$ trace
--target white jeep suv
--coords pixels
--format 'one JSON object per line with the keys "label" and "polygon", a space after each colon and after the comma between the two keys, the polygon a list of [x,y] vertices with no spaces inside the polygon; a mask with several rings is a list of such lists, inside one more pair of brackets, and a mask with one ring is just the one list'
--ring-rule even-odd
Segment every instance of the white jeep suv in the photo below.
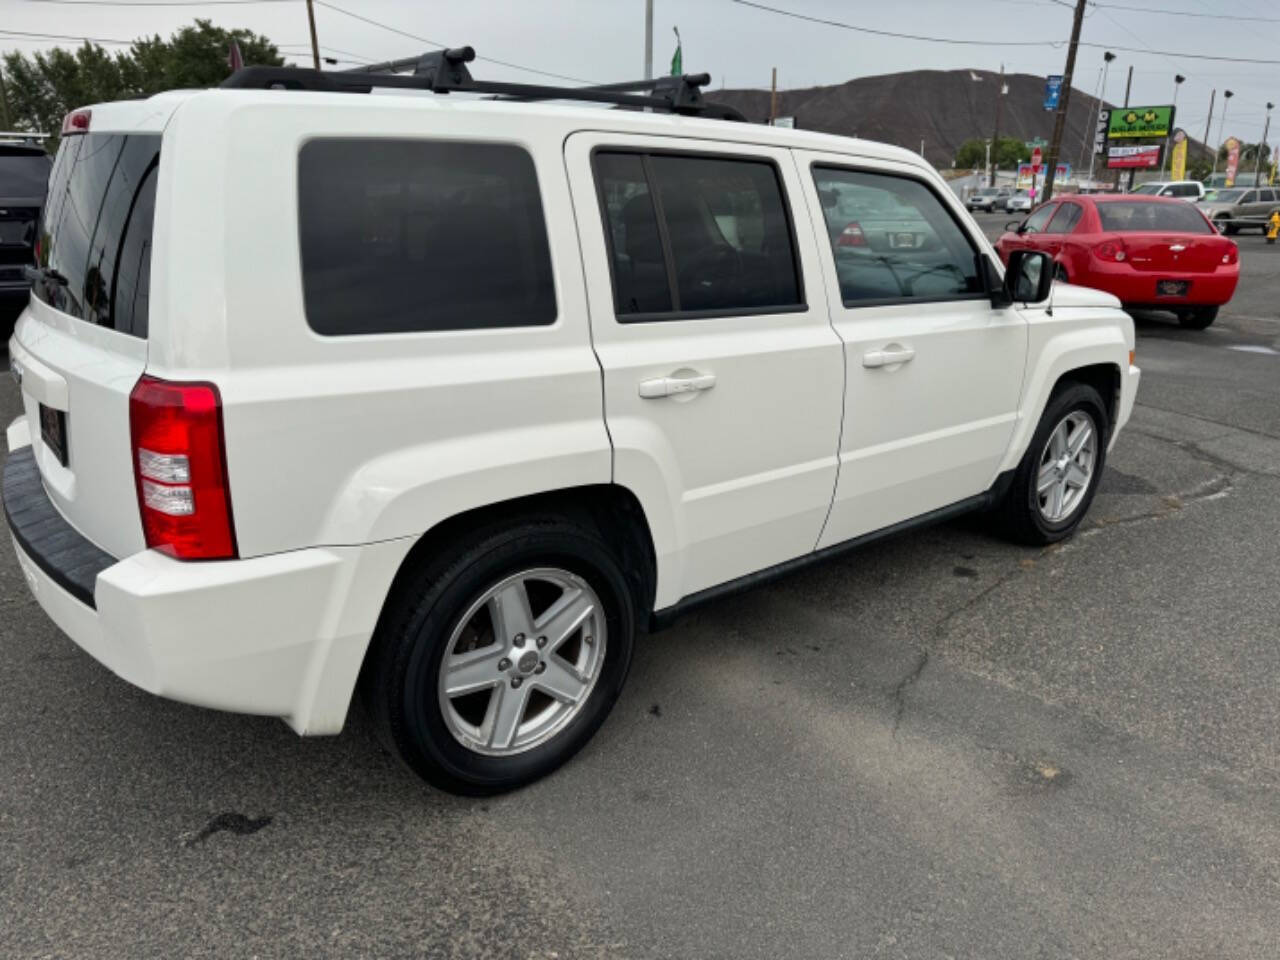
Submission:
{"label": "white jeep suv", "polygon": [[133,685],[188,703],[282,718],[301,734],[337,734],[358,688],[384,738],[413,770],[445,789],[474,794],[510,789],[553,770],[591,738],[619,694],[637,636],[696,604],[901,529],[984,508],[1017,540],[1042,544],[1068,536],[1082,520],[1137,389],[1133,323],[1109,294],[1051,283],[1043,254],[1015,254],[1008,272],[942,179],[912,152],[864,141],[731,121],[697,97],[699,77],[661,81],[652,94],[601,93],[596,99],[654,106],[652,113],[439,95],[519,90],[469,80],[466,49],[425,58],[415,75],[365,78],[360,86],[422,85],[437,93],[353,95],[342,75],[249,68],[224,88],[92,106],[68,116],[41,225],[32,297],[8,346],[26,414],[8,427],[2,501],[33,597],[78,645]]}

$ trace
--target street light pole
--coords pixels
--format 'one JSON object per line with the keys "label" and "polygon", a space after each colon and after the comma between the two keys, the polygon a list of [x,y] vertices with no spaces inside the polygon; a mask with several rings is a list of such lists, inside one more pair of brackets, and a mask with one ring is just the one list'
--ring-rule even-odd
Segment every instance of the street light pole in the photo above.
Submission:
{"label": "street light pole", "polygon": [[1255,148],[1256,159],[1255,162],[1255,178],[1254,185],[1259,186],[1259,175],[1262,155],[1265,148],[1267,148],[1267,138],[1269,131],[1270,117],[1274,104],[1270,102],[1266,102],[1266,118],[1262,140]]}
{"label": "street light pole", "polygon": [[653,0],[645,0],[645,34],[644,79],[649,80],[653,78],[653,69],[652,65],[653,55]]}
{"label": "street light pole", "polygon": [[1212,174],[1216,174],[1218,155],[1218,149],[1222,141],[1223,134],[1229,99],[1233,96],[1233,91],[1228,89],[1224,91],[1224,100],[1220,122],[1218,141],[1218,145],[1213,145],[1213,159]]}
{"label": "street light pole", "polygon": [[1164,148],[1161,165],[1161,172],[1160,179],[1164,179],[1166,166],[1168,159],[1169,147],[1172,134],[1172,120],[1176,118],[1176,107],[1178,91],[1181,84],[1185,81],[1185,77],[1179,74],[1175,74],[1175,82],[1173,102],[1173,109],[1171,112],[1170,130],[1166,133],[1166,142]]}
{"label": "street light pole", "polygon": [[[1116,54],[1105,50],[1101,97],[1096,104],[1096,116],[1100,118],[1101,111],[1106,101],[1106,88],[1109,70],[1109,64],[1116,58]],[[1090,152],[1090,159],[1088,175],[1089,188],[1093,189],[1093,176],[1096,153],[1092,141],[1089,146]],[[1106,145],[1104,137],[1104,150]]]}

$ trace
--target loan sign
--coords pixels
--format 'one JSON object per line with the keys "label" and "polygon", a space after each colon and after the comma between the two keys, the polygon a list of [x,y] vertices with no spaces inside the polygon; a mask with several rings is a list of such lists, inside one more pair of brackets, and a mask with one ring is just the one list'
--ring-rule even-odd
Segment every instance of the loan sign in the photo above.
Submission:
{"label": "loan sign", "polygon": [[1113,146],[1108,150],[1107,167],[1113,169],[1144,168],[1155,168],[1160,166],[1161,144],[1153,145],[1123,146]]}
{"label": "loan sign", "polygon": [[1107,135],[1109,139],[1131,139],[1164,137],[1169,134],[1175,109],[1171,106],[1156,106],[1154,107],[1137,107],[1115,108],[1110,111],[1109,123]]}

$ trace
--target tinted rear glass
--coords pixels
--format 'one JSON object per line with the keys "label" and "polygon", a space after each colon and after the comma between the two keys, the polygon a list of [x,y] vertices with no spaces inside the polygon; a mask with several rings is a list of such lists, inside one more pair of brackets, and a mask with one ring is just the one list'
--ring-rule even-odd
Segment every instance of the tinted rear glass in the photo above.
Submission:
{"label": "tinted rear glass", "polygon": [[45,194],[51,167],[50,158],[42,152],[35,152],[20,148],[0,146],[0,198],[7,200],[41,199]]}
{"label": "tinted rear glass", "polygon": [[32,288],[36,296],[54,308],[88,321],[142,337],[146,336],[151,243],[160,138],[158,134],[90,134],[64,138],[53,171],[41,229],[38,264],[46,270]]}
{"label": "tinted rear glass", "polygon": [[310,326],[321,335],[340,335],[496,328],[551,324],[556,319],[556,303],[547,233],[534,165],[528,151],[512,145],[413,140],[323,139],[305,143],[299,156],[299,226],[306,317]]}
{"label": "tinted rear glass", "polygon": [[1215,232],[1202,215],[1190,205],[1179,203],[1152,202],[1146,203],[1107,202],[1096,204],[1103,231],[1149,231],[1209,234]]}

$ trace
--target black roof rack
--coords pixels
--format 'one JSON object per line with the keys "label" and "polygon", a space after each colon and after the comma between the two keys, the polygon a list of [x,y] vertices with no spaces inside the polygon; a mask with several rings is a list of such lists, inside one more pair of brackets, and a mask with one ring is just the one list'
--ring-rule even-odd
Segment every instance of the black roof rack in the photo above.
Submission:
{"label": "black roof rack", "polygon": [[744,122],[746,118],[734,108],[705,101],[699,88],[711,82],[708,74],[667,76],[646,80],[578,87],[569,87],[474,80],[466,64],[476,59],[473,47],[465,46],[343,71],[321,71],[298,67],[249,66],[236,71],[221,84],[222,88],[303,90],[331,92],[367,93],[377,86],[428,90],[436,93],[467,92],[525,101],[561,99],[603,103]]}

